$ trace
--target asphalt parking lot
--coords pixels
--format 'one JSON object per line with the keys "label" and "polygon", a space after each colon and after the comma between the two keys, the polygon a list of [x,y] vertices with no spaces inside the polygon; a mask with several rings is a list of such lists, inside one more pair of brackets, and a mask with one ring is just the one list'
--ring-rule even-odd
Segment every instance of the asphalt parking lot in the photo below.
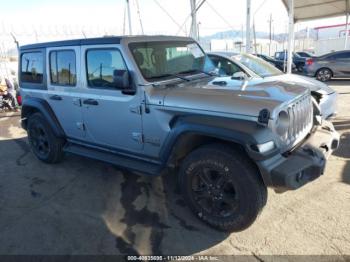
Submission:
{"label": "asphalt parking lot", "polygon": [[29,149],[25,133],[20,127],[18,114],[0,115],[0,254],[162,254],[184,255],[195,254],[252,254],[257,256],[275,254],[350,255],[350,81],[333,81],[329,84],[339,92],[338,116],[334,120],[335,127],[342,134],[341,147],[329,160],[326,173],[323,177],[299,190],[282,194],[277,194],[270,190],[267,205],[259,218],[248,230],[238,233],[228,234],[212,230],[192,216],[176,190],[174,174],[155,178],[134,175],[107,164],[75,156],[67,156],[62,163],[55,165],[47,165],[37,160]]}

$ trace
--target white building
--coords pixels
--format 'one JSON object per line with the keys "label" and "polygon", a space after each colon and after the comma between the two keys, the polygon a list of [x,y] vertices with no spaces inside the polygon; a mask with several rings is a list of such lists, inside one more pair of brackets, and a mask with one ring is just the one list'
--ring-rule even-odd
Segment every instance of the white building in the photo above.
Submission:
{"label": "white building", "polygon": [[[346,34],[346,25],[345,23],[343,24],[331,25],[327,26],[323,26],[314,28],[316,31],[317,40],[331,39],[338,38],[344,38]],[[349,25],[348,35],[350,35],[350,27]]]}

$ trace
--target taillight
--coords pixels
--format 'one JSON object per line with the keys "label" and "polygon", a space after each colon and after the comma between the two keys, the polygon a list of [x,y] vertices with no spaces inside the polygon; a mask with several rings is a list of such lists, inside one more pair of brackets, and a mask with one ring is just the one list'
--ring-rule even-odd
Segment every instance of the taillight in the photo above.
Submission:
{"label": "taillight", "polygon": [[310,58],[306,60],[306,65],[312,65],[314,62],[315,61],[311,58]]}
{"label": "taillight", "polygon": [[17,95],[17,101],[19,105],[22,105],[22,99],[21,95]]}

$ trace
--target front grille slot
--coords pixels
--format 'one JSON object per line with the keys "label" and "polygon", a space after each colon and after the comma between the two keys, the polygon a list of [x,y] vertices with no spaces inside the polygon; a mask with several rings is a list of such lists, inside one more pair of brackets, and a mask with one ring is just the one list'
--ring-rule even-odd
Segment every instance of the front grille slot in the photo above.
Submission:
{"label": "front grille slot", "polygon": [[290,120],[290,125],[288,131],[288,137],[287,141],[290,147],[291,147],[298,143],[308,134],[312,127],[313,113],[313,109],[312,104],[311,97],[308,93],[296,101],[289,105],[287,110],[289,114]]}

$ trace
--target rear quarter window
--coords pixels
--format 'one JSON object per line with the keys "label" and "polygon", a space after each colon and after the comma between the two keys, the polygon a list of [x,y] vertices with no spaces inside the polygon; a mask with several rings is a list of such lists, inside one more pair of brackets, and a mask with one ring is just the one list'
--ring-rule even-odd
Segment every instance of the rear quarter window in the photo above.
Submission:
{"label": "rear quarter window", "polygon": [[43,53],[39,51],[34,51],[36,52],[28,52],[22,53],[21,58],[20,73],[20,77],[21,81],[25,83],[42,84],[43,82],[44,72],[43,74],[44,66],[44,58]]}

